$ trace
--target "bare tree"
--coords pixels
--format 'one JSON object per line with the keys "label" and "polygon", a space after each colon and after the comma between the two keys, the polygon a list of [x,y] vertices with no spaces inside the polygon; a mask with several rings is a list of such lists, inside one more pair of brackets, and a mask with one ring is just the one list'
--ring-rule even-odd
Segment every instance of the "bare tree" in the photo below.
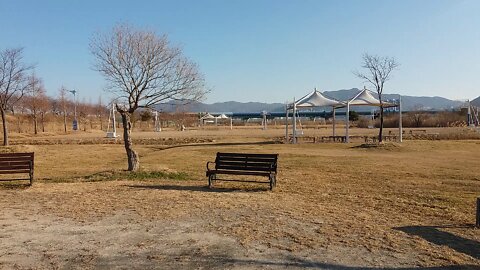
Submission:
{"label": "bare tree", "polygon": [[[24,103],[26,108],[28,109],[33,120],[34,128],[34,134],[38,134],[38,116],[44,108],[44,103],[47,98],[43,84],[42,80],[32,73],[28,78],[28,90],[29,94],[25,97],[25,101]],[[43,126],[43,120],[42,123]]]}
{"label": "bare tree", "polygon": [[380,122],[379,137],[378,139],[380,143],[383,141],[383,134],[384,112],[382,97],[383,92],[385,83],[390,79],[392,71],[398,68],[399,65],[394,58],[371,55],[365,53],[363,56],[363,63],[362,68],[366,69],[368,73],[355,72],[355,75],[360,78],[365,80],[374,86],[378,95],[380,102]]}
{"label": "bare tree", "polygon": [[103,119],[106,111],[106,107],[103,104],[102,100],[102,96],[100,95],[98,99],[98,101],[96,105],[95,106],[95,113],[100,122],[100,130],[104,131],[103,130]]}
{"label": "bare tree", "polygon": [[408,118],[411,120],[413,126],[416,127],[421,127],[427,117],[427,116],[424,110],[424,106],[421,104],[416,104],[413,108],[413,110],[412,111],[407,113]]}
{"label": "bare tree", "polygon": [[58,99],[60,104],[60,108],[63,115],[64,128],[64,132],[67,133],[67,111],[68,101],[66,96],[67,94],[67,90],[63,85],[59,90],[58,95]]}
{"label": "bare tree", "polygon": [[132,114],[139,108],[149,108],[168,100],[200,100],[206,94],[203,77],[199,72],[197,66],[185,57],[180,49],[171,45],[165,35],[159,37],[155,32],[136,29],[126,25],[117,25],[111,33],[95,35],[90,44],[90,51],[96,59],[95,69],[99,71],[109,83],[107,89],[117,95],[116,107],[122,118],[124,143],[128,161],[128,171],[136,171],[139,167],[139,160],[137,152],[132,149],[131,130],[132,126],[131,119]]}
{"label": "bare tree", "polygon": [[28,90],[28,82],[26,73],[34,67],[23,64],[23,48],[16,48],[14,49],[6,49],[0,52],[0,111],[2,120],[4,140],[3,141],[3,145],[8,145],[8,131],[6,117],[6,111],[14,106],[24,95]]}
{"label": "bare tree", "polygon": [[51,106],[49,97],[45,95],[43,95],[39,100],[39,110],[42,129],[42,132],[45,132],[45,115],[48,113],[49,109]]}

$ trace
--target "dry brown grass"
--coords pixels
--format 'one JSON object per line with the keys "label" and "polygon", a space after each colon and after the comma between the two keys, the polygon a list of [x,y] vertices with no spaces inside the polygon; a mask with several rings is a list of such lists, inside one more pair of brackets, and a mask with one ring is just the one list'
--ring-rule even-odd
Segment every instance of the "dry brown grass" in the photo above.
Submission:
{"label": "dry brown grass", "polygon": [[[480,264],[480,231],[473,228],[475,198],[480,195],[480,175],[478,168],[480,157],[480,141],[407,141],[402,144],[390,144],[380,147],[361,147],[357,144],[310,144],[288,145],[267,143],[282,132],[277,130],[265,131],[246,129],[234,133],[229,131],[197,131],[195,138],[214,137],[210,143],[182,145],[137,145],[143,170],[154,171],[184,172],[190,177],[186,180],[150,179],[139,181],[127,180],[118,175],[118,181],[84,182],[91,176],[102,172],[119,171],[126,167],[122,145],[43,145],[29,146],[36,154],[36,174],[40,183],[29,189],[0,188],[0,209],[22,209],[22,215],[37,213],[69,220],[84,225],[114,217],[117,213],[133,212],[135,221],[146,228],[149,222],[169,222],[181,226],[186,222],[196,224],[192,229],[195,233],[213,233],[234,239],[245,257],[254,260],[261,258],[260,253],[270,259],[288,255],[297,260],[303,258],[318,263],[327,262],[341,265],[382,267],[468,265],[475,268]],[[270,193],[265,185],[226,183],[219,183],[217,189],[207,190],[204,172],[206,161],[213,160],[216,151],[280,153],[278,187]],[[170,259],[166,256],[152,262],[165,264]],[[137,138],[147,138],[153,134],[136,134]],[[179,137],[194,133],[177,132]],[[198,256],[207,256],[209,252],[205,251]],[[75,183],[50,183],[62,181]],[[218,262],[220,268],[227,266]]]}

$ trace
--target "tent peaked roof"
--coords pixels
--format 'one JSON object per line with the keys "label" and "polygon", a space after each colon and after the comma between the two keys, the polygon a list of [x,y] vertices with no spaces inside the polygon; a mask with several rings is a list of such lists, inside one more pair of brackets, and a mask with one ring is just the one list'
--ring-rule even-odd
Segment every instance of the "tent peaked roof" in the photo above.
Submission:
{"label": "tent peaked roof", "polygon": [[214,119],[215,117],[209,113],[205,114],[202,118],[201,116],[200,120],[209,119]]}
{"label": "tent peaked roof", "polygon": [[309,107],[320,107],[327,106],[340,107],[345,106],[345,103],[329,98],[325,96],[320,92],[316,90],[314,90],[314,91],[308,94],[297,101],[295,103],[296,107],[302,108]]}
{"label": "tent peaked roof", "polygon": [[[373,92],[365,88],[362,90],[349,100],[349,104],[355,106],[380,106],[381,103],[380,100],[373,96]],[[383,102],[383,106],[386,107],[391,107],[396,106],[396,104],[385,102]]]}
{"label": "tent peaked roof", "polygon": [[230,118],[228,117],[224,114],[222,114],[216,117],[217,118],[222,119],[226,119]]}

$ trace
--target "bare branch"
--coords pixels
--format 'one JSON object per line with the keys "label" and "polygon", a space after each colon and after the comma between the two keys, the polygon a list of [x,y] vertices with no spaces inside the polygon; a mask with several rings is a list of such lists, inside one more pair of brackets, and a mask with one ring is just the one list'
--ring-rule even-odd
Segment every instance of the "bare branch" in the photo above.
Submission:
{"label": "bare branch", "polygon": [[354,75],[361,79],[362,79],[371,84],[375,89],[378,95],[380,103],[380,118],[381,122],[379,134],[379,141],[382,142],[383,116],[383,105],[382,96],[384,88],[385,82],[389,80],[391,76],[393,70],[397,69],[399,65],[394,58],[382,57],[375,55],[364,54],[362,67],[366,69],[366,73],[354,72]]}
{"label": "bare branch", "polygon": [[138,107],[151,107],[165,100],[174,99],[184,99],[197,100],[203,98],[205,94],[203,76],[198,72],[198,67],[183,56],[179,48],[171,46],[166,36],[159,36],[153,32],[134,29],[127,25],[120,25],[115,27],[111,34],[98,34],[91,40],[90,50],[96,59],[95,69],[99,71],[109,83],[108,90],[120,96],[126,97],[124,101],[127,105],[126,111],[133,113]]}

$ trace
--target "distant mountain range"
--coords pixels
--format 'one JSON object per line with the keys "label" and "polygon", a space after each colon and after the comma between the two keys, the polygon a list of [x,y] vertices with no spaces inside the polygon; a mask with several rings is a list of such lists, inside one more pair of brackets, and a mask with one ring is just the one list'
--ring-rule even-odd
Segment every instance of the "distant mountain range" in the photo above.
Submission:
{"label": "distant mountain range", "polygon": [[[272,112],[280,112],[285,110],[285,104],[279,103],[242,102],[231,101],[208,104],[200,102],[194,102],[185,105],[173,104],[162,104],[157,107],[158,111],[171,112],[179,111],[186,112],[259,112],[263,111]],[[402,103],[404,111],[421,109],[424,110],[449,110],[458,108],[464,105],[466,102],[460,101],[452,100],[437,96],[433,97],[417,96],[402,96]],[[346,90],[328,91],[322,92],[327,96],[339,100],[348,100],[360,91],[356,88]],[[398,94],[385,94],[383,99],[398,99]],[[372,109],[368,107],[360,107],[351,109],[369,111]],[[480,106],[480,97],[471,102],[478,102],[479,104],[475,106]]]}

